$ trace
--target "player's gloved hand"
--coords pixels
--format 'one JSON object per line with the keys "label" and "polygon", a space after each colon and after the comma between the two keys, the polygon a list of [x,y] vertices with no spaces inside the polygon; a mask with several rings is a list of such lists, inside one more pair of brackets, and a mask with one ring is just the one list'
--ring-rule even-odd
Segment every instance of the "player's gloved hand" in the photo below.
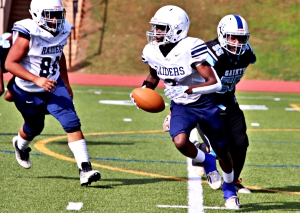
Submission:
{"label": "player's gloved hand", "polygon": [[139,108],[135,102],[133,97],[131,92],[130,94],[130,98],[133,103],[137,108],[138,110]]}
{"label": "player's gloved hand", "polygon": [[[135,101],[133,97],[131,92],[130,94],[130,98],[133,103],[137,108],[138,109],[140,109],[135,102]],[[145,85],[140,88],[146,88],[146,85]]]}
{"label": "player's gloved hand", "polygon": [[171,119],[170,115],[167,115],[163,123],[163,128],[164,132],[169,132],[170,126],[170,119]]}
{"label": "player's gloved hand", "polygon": [[171,86],[165,89],[164,91],[167,98],[171,99],[183,96],[184,96],[188,95],[184,92],[190,88],[187,86],[178,85],[176,86]]}

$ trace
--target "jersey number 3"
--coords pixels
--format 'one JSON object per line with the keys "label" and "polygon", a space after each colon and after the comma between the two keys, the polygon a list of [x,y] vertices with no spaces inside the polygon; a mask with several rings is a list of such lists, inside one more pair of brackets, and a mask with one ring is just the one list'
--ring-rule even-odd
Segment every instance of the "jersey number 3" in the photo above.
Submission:
{"label": "jersey number 3", "polygon": [[234,76],[224,77],[224,76],[221,78],[222,88],[218,93],[224,94],[225,93],[228,91],[230,92],[234,89],[236,84],[239,82],[242,77],[242,75],[236,75],[238,76]]}
{"label": "jersey number 3", "polygon": [[[53,65],[52,63],[51,65],[52,61],[50,57],[46,57],[42,59],[40,66],[40,74],[38,74],[42,77],[46,77],[46,78],[50,75],[54,76],[56,74],[58,67],[58,65],[60,58],[61,57],[57,56],[54,62],[53,61]],[[50,69],[51,68],[53,69]]]}

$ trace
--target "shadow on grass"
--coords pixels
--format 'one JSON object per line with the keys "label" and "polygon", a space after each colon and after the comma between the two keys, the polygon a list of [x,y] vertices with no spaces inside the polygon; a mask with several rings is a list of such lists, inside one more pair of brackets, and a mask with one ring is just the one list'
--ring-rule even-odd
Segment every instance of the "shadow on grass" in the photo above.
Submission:
{"label": "shadow on grass", "polygon": [[[64,136],[64,134],[40,134],[39,136],[43,137],[56,136]],[[0,136],[15,136],[19,133],[17,132],[13,133],[0,133]],[[37,135],[36,139],[38,137]]]}
{"label": "shadow on grass", "polygon": [[[130,178],[131,179],[126,179],[122,178],[118,179],[112,178],[114,179],[102,179],[99,181],[88,186],[88,187],[99,188],[111,188],[123,186],[134,185],[140,185],[157,183],[162,182],[170,182],[179,181],[177,180],[161,178],[145,178],[141,179],[141,178],[134,179]],[[56,179],[73,180],[78,181],[79,179],[79,177],[75,177],[57,176],[42,176],[44,177],[39,176],[38,179]]]}
{"label": "shadow on grass", "polygon": [[[135,142],[119,142],[103,141],[94,141],[92,142],[86,141],[87,146],[98,145],[122,145],[122,146],[126,145],[130,145],[130,146],[135,144]],[[66,141],[60,141],[59,140],[51,142],[51,144],[62,145],[66,145]]]}
{"label": "shadow on grass", "polygon": [[300,202],[263,202],[263,201],[260,203],[254,203],[242,204],[240,210],[237,212],[252,212],[256,211],[267,212],[272,212],[273,209],[277,211],[275,212],[288,212],[286,211],[293,212],[299,212],[300,206]]}
{"label": "shadow on grass", "polygon": [[284,186],[286,187],[278,188],[269,188],[255,189],[251,189],[250,187],[251,193],[261,193],[270,194],[283,193],[288,194],[290,191],[290,194],[293,194],[293,192],[297,192],[297,194],[300,190],[300,186]]}

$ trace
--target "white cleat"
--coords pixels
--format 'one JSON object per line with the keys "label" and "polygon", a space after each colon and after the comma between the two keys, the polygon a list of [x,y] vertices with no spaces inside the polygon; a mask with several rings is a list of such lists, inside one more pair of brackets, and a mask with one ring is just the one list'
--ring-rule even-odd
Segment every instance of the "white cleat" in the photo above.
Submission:
{"label": "white cleat", "polygon": [[101,175],[99,171],[93,170],[92,169],[91,164],[88,162],[83,162],[82,165],[82,171],[80,168],[79,171],[81,187],[82,186],[86,185],[85,186],[89,185],[93,182],[96,182],[101,179]]}
{"label": "white cleat", "polygon": [[237,210],[240,208],[240,204],[239,199],[237,196],[233,196],[229,198],[228,198],[225,203],[225,207],[228,209]]}
{"label": "white cleat", "polygon": [[216,170],[211,172],[206,175],[207,177],[207,181],[209,185],[212,189],[216,190],[220,188],[222,184],[222,178],[219,173]]}
{"label": "white cleat", "polygon": [[20,150],[17,145],[17,142],[18,138],[16,135],[12,140],[15,151],[16,158],[18,163],[24,168],[27,169],[31,168],[31,164],[29,152],[32,150],[30,149],[32,148],[28,147],[24,150]]}
{"label": "white cleat", "polygon": [[248,188],[244,187],[241,183],[242,183],[242,179],[239,179],[235,184],[235,188],[236,192],[246,194],[250,194],[251,192]]}
{"label": "white cleat", "polygon": [[245,194],[249,194],[252,192],[250,190],[244,187],[245,188],[241,188],[237,189],[237,186],[236,188],[237,190],[235,190],[239,193]]}
{"label": "white cleat", "polygon": [[193,166],[193,168],[196,174],[201,177],[205,174],[205,170],[203,166]]}

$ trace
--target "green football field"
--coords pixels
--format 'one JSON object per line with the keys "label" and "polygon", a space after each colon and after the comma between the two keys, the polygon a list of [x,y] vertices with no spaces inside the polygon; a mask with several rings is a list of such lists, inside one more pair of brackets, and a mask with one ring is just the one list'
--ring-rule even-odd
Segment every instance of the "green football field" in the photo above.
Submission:
{"label": "green football field", "polygon": [[[0,105],[0,138],[1,142],[0,153],[1,164],[0,195],[0,212],[17,213],[71,212],[67,208],[78,208],[80,212],[130,213],[177,212],[206,212],[232,212],[223,208],[224,202],[221,190],[212,191],[206,182],[206,177],[189,180],[187,159],[177,151],[172,142],[168,133],[162,132],[162,123],[168,112],[168,105],[162,113],[147,113],[131,105],[129,94],[133,88],[121,87],[73,86],[74,98],[74,103],[82,124],[82,129],[85,135],[90,157],[93,167],[101,172],[102,180],[87,187],[80,186],[77,166],[67,145],[66,136],[59,123],[52,116],[46,116],[46,122],[44,130],[30,145],[32,149],[31,156],[32,168],[28,170],[22,168],[16,161],[11,140],[17,133],[20,126],[23,122],[22,118],[13,103],[7,103],[1,96]],[[299,160],[300,130],[299,126],[300,94],[237,92],[237,98],[245,113],[250,143],[246,163],[242,174],[243,184],[251,189],[252,194],[239,194],[241,205],[239,212],[261,212],[265,213],[278,212],[300,212],[300,167]],[[196,200],[198,210],[188,208]],[[191,183],[198,187],[196,192],[189,187]],[[164,98],[162,88],[157,90]]]}

